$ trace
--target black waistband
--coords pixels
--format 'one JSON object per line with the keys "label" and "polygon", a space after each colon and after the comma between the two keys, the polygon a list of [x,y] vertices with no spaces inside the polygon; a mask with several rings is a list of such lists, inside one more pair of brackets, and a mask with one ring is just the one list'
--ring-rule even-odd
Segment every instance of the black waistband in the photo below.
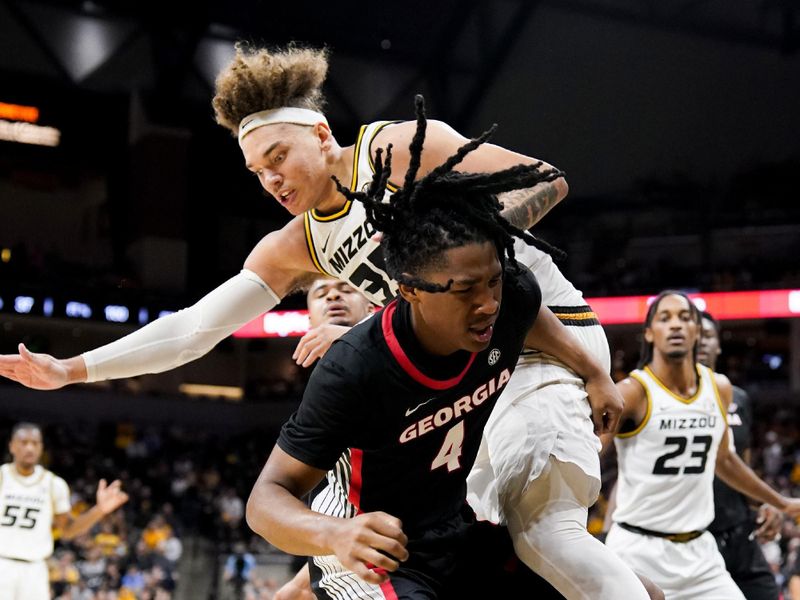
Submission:
{"label": "black waistband", "polygon": [[706,530],[681,533],[668,533],[655,531],[628,524],[623,522],[617,522],[617,525],[629,531],[639,534],[663,538],[676,543],[685,543],[693,540],[701,536]]}

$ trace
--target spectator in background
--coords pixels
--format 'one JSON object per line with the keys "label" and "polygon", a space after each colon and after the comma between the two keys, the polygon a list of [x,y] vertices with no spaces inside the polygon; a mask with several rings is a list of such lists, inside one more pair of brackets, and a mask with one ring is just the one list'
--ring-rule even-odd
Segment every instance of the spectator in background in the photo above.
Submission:
{"label": "spectator in background", "polygon": [[174,572],[183,553],[183,545],[180,539],[173,533],[163,544],[161,548],[165,563],[163,563],[169,572]]}
{"label": "spectator in background", "polygon": [[256,560],[254,556],[248,552],[245,545],[238,541],[234,546],[233,551],[228,557],[225,563],[223,578],[232,588],[234,593],[234,597],[238,600],[242,598],[245,584],[250,580],[253,570],[256,565]]}
{"label": "spectator in background", "polygon": [[762,452],[762,458],[764,471],[767,476],[776,477],[780,472],[783,465],[783,450],[778,434],[774,431],[768,431],[765,437],[767,443]]}
{"label": "spectator in background", "polygon": [[81,576],[82,581],[86,583],[87,587],[94,592],[98,590],[104,582],[107,562],[100,547],[94,546],[89,549],[86,559],[79,562],[77,566]]}
{"label": "spectator in background", "polygon": [[135,594],[137,594],[143,590],[146,582],[144,575],[135,563],[128,566],[124,575],[121,580],[122,588],[126,588]]}
{"label": "spectator in background", "polygon": [[217,503],[219,511],[219,518],[221,530],[221,538],[229,542],[238,532],[242,524],[242,520],[244,516],[244,502],[237,494],[235,488],[227,487],[223,492]]}
{"label": "spectator in background", "polygon": [[159,514],[152,518],[145,529],[142,534],[141,541],[146,551],[150,553],[158,551],[162,546],[166,540],[172,537],[172,528],[166,522],[163,516]]}
{"label": "spectator in background", "polygon": [[106,557],[117,556],[124,554],[126,549],[125,545],[122,540],[121,536],[116,532],[114,524],[110,521],[104,520],[100,525],[100,531],[94,536],[93,541],[94,545],[101,551],[102,555]]}
{"label": "spectator in background", "polygon": [[60,553],[56,559],[50,563],[49,578],[51,583],[54,596],[58,597],[72,585],[77,583],[80,578],[80,574],[75,564],[75,554],[70,551],[65,551]]}

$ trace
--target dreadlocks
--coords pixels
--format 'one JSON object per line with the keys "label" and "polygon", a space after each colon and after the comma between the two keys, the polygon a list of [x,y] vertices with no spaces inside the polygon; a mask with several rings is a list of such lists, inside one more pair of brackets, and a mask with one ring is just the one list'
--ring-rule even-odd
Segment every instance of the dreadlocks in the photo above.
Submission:
{"label": "dreadlocks", "polygon": [[[664,290],[653,300],[648,309],[645,320],[643,330],[651,327],[653,319],[658,310],[658,307],[663,298],[674,295],[684,298],[688,303],[693,320],[701,327],[702,319],[701,312],[694,303],[685,293],[675,290]],[[647,341],[643,335],[639,361],[636,368],[641,369],[652,361],[653,357],[653,343]],[[696,362],[697,352],[697,343],[693,349],[693,362]]]}
{"label": "dreadlocks", "polygon": [[553,169],[540,170],[541,162],[529,165],[520,165],[496,173],[460,173],[452,170],[468,154],[489,139],[496,126],[460,147],[455,154],[418,181],[416,177],[419,170],[427,123],[422,95],[416,95],[415,100],[417,128],[409,147],[410,156],[409,165],[402,188],[391,195],[388,202],[384,202],[384,194],[391,172],[391,144],[386,150],[384,160],[382,148],[376,152],[375,174],[368,189],[363,192],[351,192],[334,179],[339,191],[349,199],[363,202],[367,221],[383,235],[382,244],[388,274],[398,282],[429,292],[443,292],[450,288],[452,281],[444,286],[425,281],[419,276],[426,268],[443,266],[444,251],[471,243],[494,242],[502,266],[517,269],[514,259],[514,237],[521,238],[529,244],[555,256],[564,256],[561,251],[510,224],[500,213],[503,208],[495,194],[554,180],[563,176],[563,172]]}

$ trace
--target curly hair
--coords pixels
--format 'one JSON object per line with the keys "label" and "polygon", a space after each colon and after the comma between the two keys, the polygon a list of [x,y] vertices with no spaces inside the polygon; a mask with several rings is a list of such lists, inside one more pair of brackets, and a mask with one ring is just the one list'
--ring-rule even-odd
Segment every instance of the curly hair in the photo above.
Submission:
{"label": "curly hair", "polygon": [[265,48],[251,48],[240,42],[236,44],[236,54],[232,61],[221,71],[216,80],[216,94],[212,101],[217,123],[231,131],[234,136],[238,135],[239,124],[245,116],[259,111],[283,107],[305,108],[321,112],[325,103],[321,88],[328,71],[328,49],[303,48],[291,45],[284,49],[272,51]]}
{"label": "curly hair", "polygon": [[346,188],[334,177],[338,190],[349,199],[364,203],[367,221],[383,234],[382,246],[388,274],[398,282],[430,292],[446,292],[452,283],[443,286],[422,280],[423,271],[431,267],[437,268],[443,264],[445,250],[473,243],[492,242],[496,248],[501,265],[514,271],[518,268],[514,258],[514,237],[520,238],[546,252],[559,255],[559,250],[510,224],[501,214],[502,205],[496,197],[497,193],[528,187],[564,176],[555,168],[540,170],[541,162],[529,165],[519,165],[494,173],[462,173],[451,170],[468,154],[487,140],[496,127],[465,144],[452,156],[419,180],[415,181],[420,164],[427,123],[422,95],[415,98],[417,121],[417,129],[409,147],[410,161],[402,188],[390,196],[388,202],[384,202],[384,192],[391,173],[391,144],[386,150],[385,160],[381,149],[376,151],[375,174],[368,190],[355,193]]}

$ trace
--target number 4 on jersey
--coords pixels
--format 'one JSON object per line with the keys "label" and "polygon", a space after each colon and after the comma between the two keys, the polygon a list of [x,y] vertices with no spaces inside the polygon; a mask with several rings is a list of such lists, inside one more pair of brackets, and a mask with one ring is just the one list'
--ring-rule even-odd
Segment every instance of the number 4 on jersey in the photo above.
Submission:
{"label": "number 4 on jersey", "polygon": [[434,470],[442,466],[446,465],[449,473],[461,467],[460,462],[464,437],[464,423],[461,421],[448,431],[442,446],[439,452],[431,464],[431,470]]}

